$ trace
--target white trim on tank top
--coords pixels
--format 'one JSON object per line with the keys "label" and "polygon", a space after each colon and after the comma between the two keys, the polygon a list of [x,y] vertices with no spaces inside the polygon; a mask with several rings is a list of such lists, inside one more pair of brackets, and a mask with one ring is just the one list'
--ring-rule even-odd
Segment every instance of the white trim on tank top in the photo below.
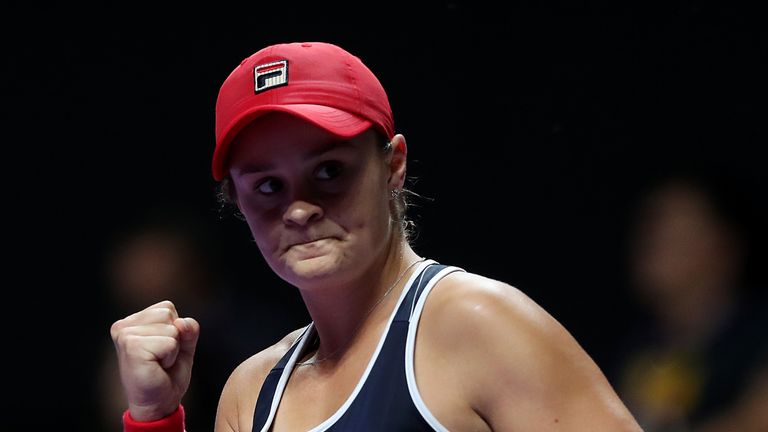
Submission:
{"label": "white trim on tank top", "polygon": [[450,273],[464,270],[457,267],[446,267],[436,274],[428,283],[419,297],[410,318],[406,343],[405,360],[406,378],[411,399],[422,416],[429,425],[438,432],[449,432],[447,428],[441,424],[428,408],[423,399],[418,389],[416,381],[414,366],[415,348],[415,343],[417,330],[420,319],[427,297],[438,281]]}
{"label": "white trim on tank top", "polygon": [[294,351],[285,367],[284,371],[281,375],[271,402],[269,415],[261,431],[262,432],[267,432],[269,429],[276,413],[280,398],[290,375],[285,373],[285,369],[287,369],[289,365],[294,366],[296,359],[305,344],[306,338],[305,336],[309,333],[313,323],[309,323],[305,328],[301,335],[295,340],[294,345],[298,342],[298,346]]}
{"label": "white trim on tank top", "polygon": [[[330,417],[307,432],[321,432],[326,430],[338,421],[351,405],[362,388],[365,383],[385,341],[393,321],[397,313],[415,278],[419,276],[424,268],[429,265],[437,263],[434,260],[428,259],[418,265],[416,269],[408,279],[392,312],[385,329],[381,336],[378,344],[363,374],[351,394],[337,411]],[[314,330],[313,323],[310,323],[297,341],[298,346],[291,356],[284,369],[277,386],[273,397],[268,418],[260,432],[268,432],[274,419],[278,405],[287,384],[288,379],[307,341]]]}

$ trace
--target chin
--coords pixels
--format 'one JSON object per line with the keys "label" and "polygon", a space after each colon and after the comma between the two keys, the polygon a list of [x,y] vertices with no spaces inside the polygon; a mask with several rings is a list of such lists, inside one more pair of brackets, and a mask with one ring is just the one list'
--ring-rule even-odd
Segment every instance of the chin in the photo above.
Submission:
{"label": "chin", "polygon": [[290,282],[298,286],[326,281],[338,276],[343,267],[341,261],[338,257],[331,255],[320,256],[294,260],[289,260],[286,264],[286,269],[289,276]]}

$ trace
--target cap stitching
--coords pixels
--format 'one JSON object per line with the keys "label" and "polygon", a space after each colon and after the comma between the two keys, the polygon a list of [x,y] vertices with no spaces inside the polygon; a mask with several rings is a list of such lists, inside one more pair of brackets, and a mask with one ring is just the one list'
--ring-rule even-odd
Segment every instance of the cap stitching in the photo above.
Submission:
{"label": "cap stitching", "polygon": [[345,59],[346,57],[345,65],[351,78],[352,84],[355,91],[356,103],[356,107],[357,115],[361,115],[367,119],[368,115],[365,111],[364,113],[360,89],[358,85],[358,78],[355,74],[351,63],[353,59],[352,59],[350,54],[346,54]]}

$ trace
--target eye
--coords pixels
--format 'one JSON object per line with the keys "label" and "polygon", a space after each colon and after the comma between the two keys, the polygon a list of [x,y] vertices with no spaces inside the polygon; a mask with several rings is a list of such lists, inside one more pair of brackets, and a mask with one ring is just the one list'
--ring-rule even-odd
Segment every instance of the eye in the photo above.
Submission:
{"label": "eye", "polygon": [[321,180],[331,180],[337,177],[342,174],[343,168],[342,163],[335,161],[329,161],[320,165],[315,171],[315,177]]}
{"label": "eye", "polygon": [[275,178],[267,178],[262,181],[256,185],[256,189],[261,193],[265,195],[270,195],[279,192],[283,187],[282,182]]}

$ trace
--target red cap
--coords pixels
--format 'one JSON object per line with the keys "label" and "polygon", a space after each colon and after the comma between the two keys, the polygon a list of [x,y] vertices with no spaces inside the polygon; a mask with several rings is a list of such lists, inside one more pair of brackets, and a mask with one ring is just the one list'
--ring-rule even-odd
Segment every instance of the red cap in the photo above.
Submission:
{"label": "red cap", "polygon": [[213,177],[219,181],[227,176],[229,147],[236,135],[255,119],[267,113],[279,111],[297,116],[341,138],[350,138],[374,127],[391,139],[394,135],[394,121],[386,92],[374,74],[355,56],[335,45],[320,42],[277,44],[262,49],[244,60],[228,77],[221,86],[216,103],[216,144],[212,165]]}

